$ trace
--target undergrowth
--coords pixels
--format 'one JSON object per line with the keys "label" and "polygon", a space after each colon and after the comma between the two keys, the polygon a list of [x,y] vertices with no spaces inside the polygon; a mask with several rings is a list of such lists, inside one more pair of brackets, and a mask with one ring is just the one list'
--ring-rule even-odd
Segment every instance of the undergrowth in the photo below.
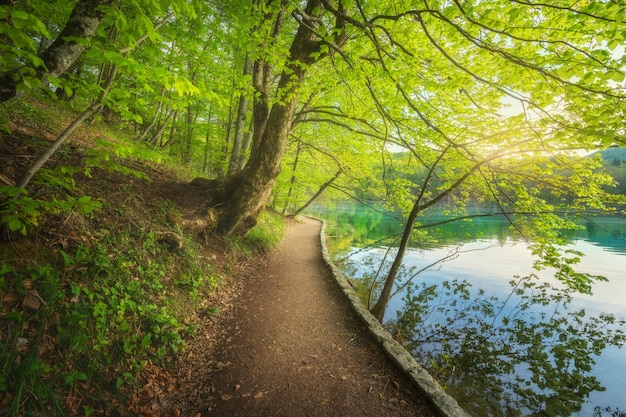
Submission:
{"label": "undergrowth", "polygon": [[140,370],[149,362],[163,363],[166,358],[184,348],[185,340],[193,335],[196,326],[187,322],[185,317],[190,305],[201,305],[199,298],[214,288],[218,280],[208,264],[200,263],[192,241],[177,253],[162,245],[154,233],[135,234],[106,232],[104,228],[100,233],[68,250],[54,250],[40,260],[29,256],[25,247],[16,243],[12,250],[4,250],[0,273],[0,293],[2,297],[2,317],[0,321],[0,411],[9,415],[47,415],[90,414],[93,409],[123,409],[120,387],[133,384]]}
{"label": "undergrowth", "polygon": [[[284,227],[281,217],[271,213],[262,213],[257,226],[244,238],[218,242],[224,246],[208,254],[206,244],[196,237],[185,234],[174,219],[182,218],[177,205],[152,193],[151,166],[158,164],[160,171],[176,172],[178,178],[192,176],[180,170],[180,165],[143,144],[133,143],[132,138],[108,129],[92,129],[84,138],[61,149],[56,155],[56,163],[39,171],[28,190],[7,186],[0,186],[0,416],[124,415],[129,408],[128,399],[136,388],[141,371],[151,365],[163,366],[183,350],[198,328],[199,320],[219,312],[210,300],[233,259],[265,253],[275,247],[282,237]],[[15,108],[9,116],[32,120],[47,120],[45,108],[23,104]],[[15,147],[28,147],[34,154],[47,145],[32,138],[18,138]],[[173,247],[159,237],[163,229],[176,233],[183,241],[182,247]],[[221,269],[215,267],[217,250],[226,266]],[[6,114],[1,114],[2,131],[8,132]]]}
{"label": "undergrowth", "polygon": [[268,252],[275,248],[280,242],[284,234],[284,222],[282,217],[275,213],[268,211],[261,213],[257,220],[258,222],[254,228],[250,230],[246,237],[233,239],[229,243],[233,251],[239,252],[244,256],[249,256],[263,254]]}

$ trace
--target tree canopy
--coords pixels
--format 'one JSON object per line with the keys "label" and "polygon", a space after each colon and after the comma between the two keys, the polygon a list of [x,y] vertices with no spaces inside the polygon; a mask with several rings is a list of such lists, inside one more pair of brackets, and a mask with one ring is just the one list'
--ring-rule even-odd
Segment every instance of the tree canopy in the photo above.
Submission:
{"label": "tree canopy", "polygon": [[[577,151],[624,144],[625,6],[616,0],[578,2],[550,1],[417,1],[309,0],[305,2],[265,0],[204,2],[143,0],[139,1],[63,0],[52,2],[4,2],[0,7],[2,100],[9,105],[15,97],[44,95],[83,111],[76,123],[94,117],[129,125],[137,140],[178,157],[183,164],[197,167],[206,176],[193,181],[217,220],[210,226],[222,234],[245,235],[268,202],[288,214],[322,192],[354,196],[356,189],[383,201],[407,221],[406,243],[424,210],[443,203],[460,217],[468,199],[493,203],[533,245],[533,249],[549,265],[559,265],[563,280],[585,291],[588,281],[572,273],[569,262],[554,245],[561,243],[554,229],[568,225],[560,214],[585,210],[610,210],[623,200],[605,192],[613,180],[601,171],[597,158],[578,158]],[[38,168],[36,162],[16,184],[25,189]],[[39,163],[43,163],[73,131],[71,125]]]}

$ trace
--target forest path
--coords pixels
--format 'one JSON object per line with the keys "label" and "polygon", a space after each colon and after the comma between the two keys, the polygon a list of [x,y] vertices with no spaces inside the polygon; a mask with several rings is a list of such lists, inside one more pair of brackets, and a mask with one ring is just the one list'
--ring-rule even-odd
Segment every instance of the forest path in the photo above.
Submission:
{"label": "forest path", "polygon": [[279,247],[245,277],[242,293],[234,300],[232,310],[225,320],[226,334],[216,348],[214,369],[199,376],[212,394],[196,403],[195,416],[290,416],[437,416],[430,404],[389,360],[370,336],[364,324],[359,320],[323,261],[319,236],[322,223],[306,218],[298,222],[289,222],[284,238]]}

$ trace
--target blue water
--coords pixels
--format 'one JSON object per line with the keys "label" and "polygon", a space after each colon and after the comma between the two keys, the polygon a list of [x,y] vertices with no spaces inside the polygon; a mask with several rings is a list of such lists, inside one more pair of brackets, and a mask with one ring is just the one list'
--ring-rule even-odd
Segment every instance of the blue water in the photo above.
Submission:
{"label": "blue water", "polygon": [[[463,242],[452,245],[441,243],[430,248],[410,249],[406,253],[404,263],[406,267],[422,268],[443,257],[458,247],[461,251],[457,257],[422,273],[415,279],[419,282],[434,284],[453,279],[466,280],[476,288],[484,290],[487,296],[507,297],[511,291],[510,281],[515,275],[524,276],[535,273],[542,280],[558,285],[551,270],[536,271],[533,267],[534,258],[523,242],[514,240],[502,219],[488,219],[474,225],[470,234],[465,227]],[[586,254],[577,270],[605,276],[609,282],[596,282],[593,287],[593,295],[576,294],[571,306],[585,309],[588,315],[603,313],[612,314],[619,318],[626,318],[626,218],[608,217],[595,220],[586,224],[584,229],[570,233],[573,248]],[[593,392],[577,416],[592,416],[596,406],[610,407],[614,410],[626,411],[626,348],[609,347],[596,361],[593,373],[606,388],[604,392]],[[357,269],[350,272],[357,278],[365,272],[365,267],[361,270],[358,264],[363,265],[365,258],[373,254],[381,255],[387,248],[379,244],[365,248],[363,242],[378,242],[381,237],[375,227],[381,223],[370,219],[367,223],[373,228],[364,234],[374,236],[366,239],[360,229],[355,230],[354,237],[358,243],[349,246],[334,255],[356,260]],[[401,292],[390,300],[385,319],[394,319],[397,312],[404,308],[402,297],[405,293]],[[342,222],[348,219],[343,212]],[[358,220],[359,225],[363,227],[363,220]],[[390,226],[383,227],[388,231]]]}

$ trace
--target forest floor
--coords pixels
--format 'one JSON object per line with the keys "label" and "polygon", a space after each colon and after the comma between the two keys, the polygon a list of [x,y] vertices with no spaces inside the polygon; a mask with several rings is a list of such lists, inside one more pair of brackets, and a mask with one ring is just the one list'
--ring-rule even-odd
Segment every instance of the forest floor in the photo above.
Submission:
{"label": "forest floor", "polygon": [[172,415],[193,416],[291,416],[435,416],[439,415],[428,401],[390,361],[369,335],[365,326],[357,317],[322,259],[319,237],[321,223],[307,218],[288,223],[285,236],[279,248],[247,267],[247,272],[237,284],[237,291],[229,292],[230,302],[222,303],[220,318],[202,329],[188,347],[188,354],[169,371],[169,377],[177,382],[175,389],[165,392],[151,408],[159,415],[158,411],[171,410]]}

